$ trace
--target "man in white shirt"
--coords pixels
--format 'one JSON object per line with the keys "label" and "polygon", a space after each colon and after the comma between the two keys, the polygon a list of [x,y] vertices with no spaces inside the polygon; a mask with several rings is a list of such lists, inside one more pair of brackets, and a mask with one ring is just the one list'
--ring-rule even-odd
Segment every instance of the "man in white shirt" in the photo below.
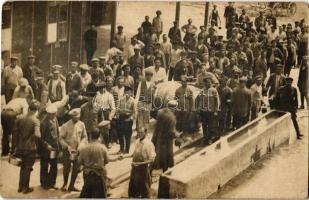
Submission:
{"label": "man in white shirt", "polygon": [[7,156],[10,151],[9,139],[12,134],[15,122],[18,117],[25,116],[28,112],[28,107],[29,107],[26,99],[24,98],[16,98],[11,100],[8,104],[4,106],[2,111],[1,114],[1,122],[3,130],[2,145],[2,156]]}
{"label": "man in white shirt", "polygon": [[82,81],[82,90],[85,91],[88,85],[91,83],[92,79],[92,78],[88,71],[89,71],[89,66],[86,64],[81,64],[80,67],[80,74]]}
{"label": "man in white shirt", "polygon": [[268,43],[270,44],[272,40],[274,40],[278,37],[278,33],[276,32],[276,28],[277,27],[273,26],[272,25],[271,30],[268,34]]}
{"label": "man in white shirt", "polygon": [[14,91],[14,90],[19,84],[19,80],[23,77],[23,73],[21,68],[17,65],[18,58],[16,57],[11,57],[11,61],[10,65],[5,67],[3,71],[3,76],[4,82],[3,80],[4,87],[1,88],[3,89],[5,94],[6,102],[9,102],[12,98]]}
{"label": "man in white shirt", "polygon": [[53,103],[57,101],[61,101],[65,96],[66,94],[66,90],[64,81],[61,80],[60,75],[60,71],[57,69],[62,67],[60,66],[53,66],[53,72],[52,70],[53,76],[53,78],[48,82],[47,86],[48,90],[48,94],[49,100]]}
{"label": "man in white shirt", "polygon": [[161,60],[158,58],[156,58],[154,62],[155,62],[155,66],[148,67],[150,68],[148,69],[152,70],[153,74],[152,80],[155,85],[156,85],[165,81],[166,81],[167,76],[166,73],[165,69],[162,67],[161,66]]}
{"label": "man in white shirt", "polygon": [[255,83],[251,86],[250,90],[251,90],[252,101],[251,114],[251,120],[252,120],[258,117],[258,115],[261,105],[263,101],[262,88],[262,82],[263,78],[262,75],[257,75],[255,79]]}
{"label": "man in white shirt", "polygon": [[112,64],[113,62],[112,58],[118,54],[116,53],[122,53],[122,51],[116,47],[117,43],[118,42],[114,39],[113,38],[111,48],[107,50],[106,55],[106,59],[108,64]]}
{"label": "man in white shirt", "polygon": [[171,60],[170,56],[171,58],[172,44],[166,39],[168,39],[166,34],[163,34],[163,41],[160,46],[161,46],[161,50],[162,50],[165,56],[166,66],[167,68],[166,70],[167,72],[170,66],[170,58]]}

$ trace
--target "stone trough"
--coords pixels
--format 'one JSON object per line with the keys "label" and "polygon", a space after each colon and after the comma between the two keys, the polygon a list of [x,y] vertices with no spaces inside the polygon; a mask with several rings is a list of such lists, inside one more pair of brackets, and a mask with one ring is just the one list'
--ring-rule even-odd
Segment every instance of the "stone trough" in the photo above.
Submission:
{"label": "stone trough", "polygon": [[275,148],[281,144],[291,142],[295,137],[295,131],[289,113],[277,111],[271,111],[252,121],[228,135],[222,138],[213,144],[204,148],[177,165],[167,171],[161,175],[158,194],[160,198],[206,198],[216,191],[226,183],[258,160],[264,155],[271,152]]}

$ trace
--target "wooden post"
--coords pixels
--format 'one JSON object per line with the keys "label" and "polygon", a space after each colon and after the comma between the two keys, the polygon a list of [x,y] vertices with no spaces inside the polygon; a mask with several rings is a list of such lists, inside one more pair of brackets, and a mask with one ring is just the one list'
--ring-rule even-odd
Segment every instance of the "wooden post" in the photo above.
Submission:
{"label": "wooden post", "polygon": [[206,2],[205,5],[205,12],[204,21],[204,25],[206,28],[207,29],[208,22],[209,8],[209,2]]}
{"label": "wooden post", "polygon": [[116,27],[117,17],[117,3],[115,0],[114,2],[110,2],[108,3],[113,3],[112,18],[111,26],[110,41],[110,48],[112,44],[112,40],[115,34]]}
{"label": "wooden post", "polygon": [[182,3],[178,1],[177,3],[176,1],[176,10],[175,17],[175,21],[178,21],[179,23],[180,15],[180,3]]}

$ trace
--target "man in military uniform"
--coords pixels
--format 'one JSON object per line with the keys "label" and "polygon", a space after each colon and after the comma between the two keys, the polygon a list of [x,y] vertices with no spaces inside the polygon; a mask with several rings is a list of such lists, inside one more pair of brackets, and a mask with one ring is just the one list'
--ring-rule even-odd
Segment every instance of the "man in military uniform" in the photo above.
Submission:
{"label": "man in military uniform", "polygon": [[40,179],[41,185],[43,189],[51,189],[49,188],[58,189],[55,187],[57,175],[57,160],[56,156],[51,157],[51,152],[55,151],[57,155],[60,149],[59,136],[59,126],[58,121],[56,117],[57,107],[51,103],[46,109],[47,115],[45,119],[41,123],[41,128],[40,126],[41,134],[41,148],[39,153],[41,158],[40,163],[41,168],[40,169]]}
{"label": "man in military uniform", "polygon": [[276,108],[283,111],[290,112],[292,121],[296,131],[297,136],[297,140],[298,138],[300,140],[303,135],[300,132],[297,120],[297,116],[296,114],[298,106],[298,97],[297,90],[296,88],[292,86],[293,78],[289,77],[287,77],[285,81],[286,82],[284,86],[281,87],[278,91],[276,98],[277,98],[276,103],[277,101]]}
{"label": "man in military uniform", "polygon": [[34,64],[35,62],[35,56],[33,55],[29,55],[28,57],[28,61],[26,65],[22,68],[23,72],[23,76],[28,80],[29,84],[31,87],[34,93],[35,93],[36,85],[35,79],[37,75],[37,73],[41,70]]}

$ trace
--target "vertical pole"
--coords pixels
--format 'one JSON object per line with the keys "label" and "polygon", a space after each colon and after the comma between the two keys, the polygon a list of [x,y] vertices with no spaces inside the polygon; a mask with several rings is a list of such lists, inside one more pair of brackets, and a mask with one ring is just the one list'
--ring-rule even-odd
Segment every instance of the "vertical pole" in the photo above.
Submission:
{"label": "vertical pole", "polygon": [[177,2],[176,3],[176,10],[175,17],[175,21],[178,21],[179,23],[180,15],[180,3],[182,2],[179,1]]}
{"label": "vertical pole", "polygon": [[34,36],[34,6],[35,8],[34,3],[35,3],[33,0],[32,5],[32,17],[31,32],[31,50],[30,54],[33,54],[34,52],[34,48],[33,50],[34,46],[33,48]]}
{"label": "vertical pole", "polygon": [[83,57],[84,53],[83,52],[83,40],[84,30],[84,26],[86,22],[86,14],[85,16],[86,8],[86,4],[87,2],[80,1],[79,3],[81,4],[81,18],[80,23],[81,21],[80,26],[80,41],[79,58],[79,63],[83,63],[84,62]]}
{"label": "vertical pole", "polygon": [[206,2],[205,5],[205,12],[204,21],[204,25],[207,29],[208,22],[209,8],[209,2]]}
{"label": "vertical pole", "polygon": [[71,51],[71,28],[72,22],[71,24],[72,20],[72,6],[73,2],[69,2],[69,13],[68,28],[69,33],[68,34],[68,52],[67,57],[68,55],[67,66],[67,72],[69,72],[70,61]]}
{"label": "vertical pole", "polygon": [[112,44],[112,39],[114,36],[116,28],[117,14],[117,2],[116,1],[112,2],[108,2],[113,4],[112,15],[111,29],[110,38],[110,47]]}

